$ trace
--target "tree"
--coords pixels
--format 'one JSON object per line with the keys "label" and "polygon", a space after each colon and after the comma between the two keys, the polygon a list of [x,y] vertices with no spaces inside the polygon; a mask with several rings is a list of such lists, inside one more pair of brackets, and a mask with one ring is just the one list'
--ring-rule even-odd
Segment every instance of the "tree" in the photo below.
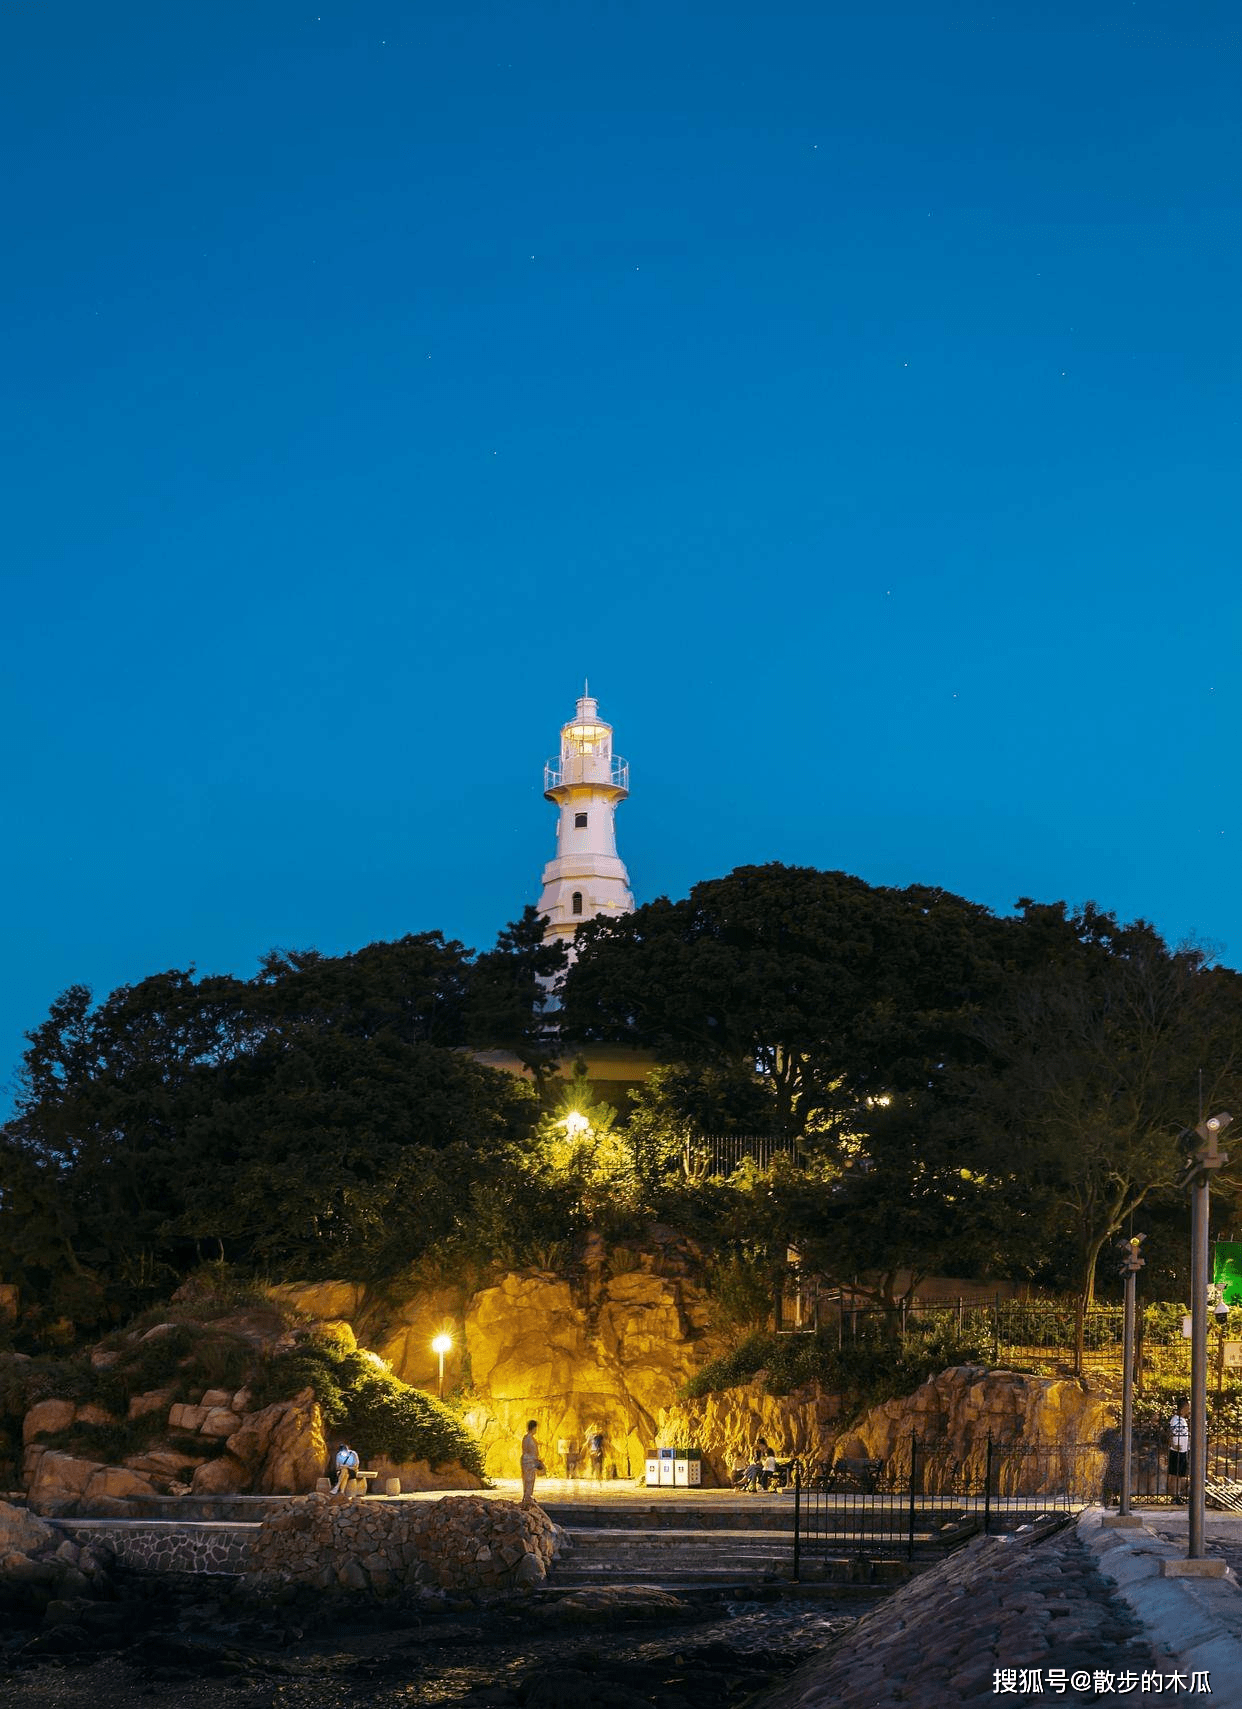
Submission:
{"label": "tree", "polygon": [[510,1049],[530,1072],[541,1092],[560,1058],[560,1041],[550,1025],[550,998],[566,967],[566,950],[561,940],[545,941],[544,934],[548,919],[529,904],[518,920],[509,923],[498,936],[494,949],[477,956],[468,975],[467,1038],[476,1047]]}
{"label": "tree", "polygon": [[453,1232],[490,1157],[526,1133],[536,1112],[529,1086],[475,1064],[464,1052],[468,955],[461,945],[430,932],[331,959],[315,951],[271,952],[253,980],[195,977],[192,970],[161,973],[95,1003],[86,987],[71,987],[27,1039],[16,1114],[0,1138],[0,1238],[26,1287],[95,1302],[100,1314],[169,1287],[207,1251],[245,1264],[350,1265],[361,1275],[406,1259]]}
{"label": "tree", "polygon": [[967,1000],[982,1001],[998,976],[999,922],[986,910],[938,890],[916,887],[903,891],[876,889],[849,875],[773,865],[738,869],[727,877],[698,884],[683,903],[660,899],[621,919],[589,921],[577,934],[578,959],[565,980],[564,1027],[570,1038],[621,1040],[645,1045],[684,1065],[759,1077],[768,1133],[804,1138],[828,1148],[857,1133],[875,1099],[909,1086],[920,1087],[940,1052],[943,1027]]}
{"label": "tree", "polygon": [[1242,1090],[1242,1044],[1237,975],[1210,967],[1196,948],[1169,949],[1145,921],[1124,926],[1091,904],[1074,913],[1022,902],[1028,949],[1039,945],[1039,960],[1011,982],[1004,998],[976,1019],[975,1031],[988,1052],[987,1067],[973,1075],[962,1106],[972,1130],[972,1149],[984,1168],[1010,1182],[1013,1202],[1044,1206],[1050,1236],[1072,1247],[1081,1314],[1093,1303],[1097,1265],[1104,1247],[1154,1193],[1169,1189],[1180,1169],[1179,1133],[1195,1119],[1201,1069],[1205,1096],[1212,1105],[1235,1103]]}

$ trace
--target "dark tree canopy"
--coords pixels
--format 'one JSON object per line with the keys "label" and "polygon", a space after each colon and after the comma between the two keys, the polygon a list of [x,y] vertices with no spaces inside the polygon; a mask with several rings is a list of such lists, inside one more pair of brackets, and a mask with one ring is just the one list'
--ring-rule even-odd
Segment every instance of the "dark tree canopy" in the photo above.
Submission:
{"label": "dark tree canopy", "polygon": [[850,875],[774,865],[746,868],[696,886],[682,903],[658,900],[621,919],[590,921],[578,935],[578,958],[565,983],[564,1021],[571,1038],[634,1041],[683,1063],[736,1073],[757,1071],[769,1092],[768,1131],[791,1135],[834,1135],[855,1124],[868,1099],[923,1082],[962,1006],[983,1000],[998,980],[1003,927],[987,910],[942,891],[915,887],[903,891],[873,888]]}
{"label": "dark tree canopy", "polygon": [[[85,987],[71,987],[28,1037],[15,1116],[0,1132],[0,1247],[5,1279],[86,1325],[166,1291],[204,1257],[278,1273],[379,1278],[430,1255],[439,1263],[561,1261],[588,1226],[630,1242],[656,1217],[677,1224],[769,1291],[779,1285],[791,1246],[820,1274],[844,1280],[869,1272],[885,1298],[897,1273],[1032,1277],[1074,1285],[1087,1301],[1110,1239],[1149,1209],[1176,1223],[1177,1132],[1197,1118],[1199,1084],[1213,1106],[1242,1108],[1242,980],[1190,949],[1171,950],[1145,922],[1123,924],[1102,909],[1024,901],[1006,918],[939,889],[874,887],[843,873],[771,865],[746,868],[580,930],[558,1012],[547,1005],[565,958],[530,908],[480,956],[433,931],[337,956],[273,950],[252,980],[163,972],[94,1002]],[[627,1128],[601,1118],[586,1135],[569,1133],[554,1098],[554,1060],[594,1041],[648,1046],[664,1063],[635,1096]],[[705,1180],[689,1142],[702,1133],[774,1136],[800,1157]],[[472,1050],[512,1051],[536,1084],[479,1065]]]}
{"label": "dark tree canopy", "polygon": [[8,1268],[27,1286],[62,1297],[84,1318],[136,1293],[165,1286],[204,1255],[320,1273],[331,1267],[362,1273],[409,1262],[453,1229],[474,1178],[531,1124],[531,1094],[523,1082],[478,1066],[463,1048],[469,1024],[471,963],[463,946],[430,932],[334,958],[310,952],[272,952],[250,981],[172,971],[120,989],[96,1005],[84,986],[69,989],[28,1037],[15,1117],[0,1136],[0,1223]]}

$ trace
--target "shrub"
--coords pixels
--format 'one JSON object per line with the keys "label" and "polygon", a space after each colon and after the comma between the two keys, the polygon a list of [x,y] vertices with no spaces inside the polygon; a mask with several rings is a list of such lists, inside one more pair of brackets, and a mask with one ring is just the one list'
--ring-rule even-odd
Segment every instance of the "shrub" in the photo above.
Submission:
{"label": "shrub", "polygon": [[838,1348],[835,1332],[822,1330],[812,1334],[779,1334],[761,1331],[748,1336],[729,1352],[710,1362],[681,1388],[681,1394],[689,1399],[746,1382],[762,1373],[766,1392],[778,1396],[812,1380],[847,1397],[854,1407],[862,1407],[911,1392],[932,1372],[958,1364],[987,1362],[987,1350],[981,1347],[978,1338],[967,1334],[960,1338],[945,1328],[924,1337],[911,1332],[904,1344],[898,1339],[850,1341]]}
{"label": "shrub", "polygon": [[397,1460],[457,1461],[476,1475],[483,1476],[482,1451],[452,1408],[395,1378],[376,1355],[351,1347],[349,1339],[321,1329],[300,1337],[296,1344],[266,1361],[254,1381],[255,1405],[263,1406],[288,1398],[308,1387],[314,1392],[327,1425],[345,1433],[364,1456],[385,1455]]}

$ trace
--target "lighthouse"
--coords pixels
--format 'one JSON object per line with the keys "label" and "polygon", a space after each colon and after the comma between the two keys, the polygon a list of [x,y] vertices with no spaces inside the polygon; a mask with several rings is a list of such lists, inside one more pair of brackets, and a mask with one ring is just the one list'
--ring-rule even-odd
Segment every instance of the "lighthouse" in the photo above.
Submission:
{"label": "lighthouse", "polygon": [[628,764],[612,752],[612,727],[598,717],[597,702],[584,688],[573,719],[562,726],[559,755],[544,766],[544,797],[558,805],[557,856],[545,865],[539,911],[549,919],[545,938],[571,940],[578,924],[597,915],[612,917],[632,912],[634,905],[625,866],[617,854],[614,822],[616,806],[628,796]]}

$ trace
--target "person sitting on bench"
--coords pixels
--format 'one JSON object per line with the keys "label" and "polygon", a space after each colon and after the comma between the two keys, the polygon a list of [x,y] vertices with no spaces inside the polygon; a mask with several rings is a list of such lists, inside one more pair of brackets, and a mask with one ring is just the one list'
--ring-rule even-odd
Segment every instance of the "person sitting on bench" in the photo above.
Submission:
{"label": "person sitting on bench", "polygon": [[347,1491],[350,1481],[356,1476],[360,1464],[358,1455],[347,1442],[343,1442],[338,1449],[334,1461],[337,1478],[334,1488],[336,1493],[341,1494]]}

